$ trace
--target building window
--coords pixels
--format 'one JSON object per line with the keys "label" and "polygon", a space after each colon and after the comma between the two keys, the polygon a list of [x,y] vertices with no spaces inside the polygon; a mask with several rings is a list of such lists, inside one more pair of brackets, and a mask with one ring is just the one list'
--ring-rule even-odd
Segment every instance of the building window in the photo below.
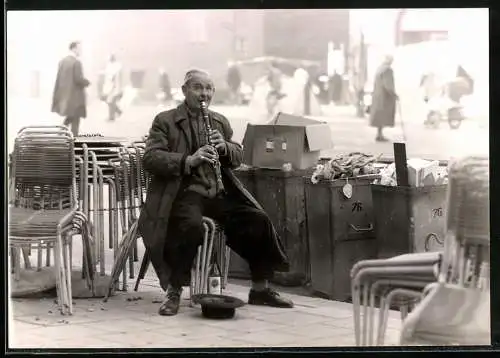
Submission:
{"label": "building window", "polygon": [[188,14],[189,36],[190,42],[197,43],[203,43],[207,42],[207,14],[203,11],[193,11]]}

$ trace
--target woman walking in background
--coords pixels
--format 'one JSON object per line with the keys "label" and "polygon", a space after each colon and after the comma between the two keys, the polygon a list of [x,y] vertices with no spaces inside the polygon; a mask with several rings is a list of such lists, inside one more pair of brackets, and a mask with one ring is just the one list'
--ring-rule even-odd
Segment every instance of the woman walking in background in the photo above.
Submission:
{"label": "woman walking in background", "polygon": [[394,78],[393,70],[391,66],[394,58],[390,55],[387,55],[384,61],[377,71],[374,83],[374,88],[372,96],[372,104],[370,110],[370,122],[372,127],[376,127],[377,129],[376,142],[388,142],[387,138],[383,136],[383,127],[394,127],[395,123],[396,106],[396,102],[399,98],[395,91]]}
{"label": "woman walking in background", "polygon": [[116,59],[116,55],[111,55],[105,69],[104,76],[104,81],[102,93],[102,98],[104,102],[108,105],[109,111],[109,115],[108,120],[113,121],[122,114],[122,110],[119,108],[118,103],[123,95],[123,90],[122,67],[120,63]]}

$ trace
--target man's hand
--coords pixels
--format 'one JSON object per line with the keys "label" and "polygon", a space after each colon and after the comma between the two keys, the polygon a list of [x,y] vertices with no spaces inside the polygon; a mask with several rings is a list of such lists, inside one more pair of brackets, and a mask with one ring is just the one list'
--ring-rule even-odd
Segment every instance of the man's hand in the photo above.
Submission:
{"label": "man's hand", "polygon": [[217,153],[213,147],[209,145],[205,145],[197,150],[193,155],[187,157],[186,161],[187,165],[191,168],[195,168],[199,166],[205,162],[212,164],[217,157]]}
{"label": "man's hand", "polygon": [[219,153],[219,154],[223,155],[227,153],[227,144],[223,136],[217,129],[213,129],[210,133],[210,139],[212,143],[216,148]]}

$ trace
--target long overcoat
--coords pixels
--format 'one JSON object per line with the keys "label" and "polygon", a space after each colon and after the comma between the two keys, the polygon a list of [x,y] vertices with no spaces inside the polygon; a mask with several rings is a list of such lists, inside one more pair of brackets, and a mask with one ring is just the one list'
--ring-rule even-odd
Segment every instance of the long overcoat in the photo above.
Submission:
{"label": "long overcoat", "polygon": [[52,106],[52,111],[64,117],[71,117],[86,118],[86,99],[85,88],[89,85],[89,81],[84,77],[81,61],[73,55],[68,55],[60,61],[58,68],[53,95]]}
{"label": "long overcoat", "polygon": [[370,110],[370,122],[372,127],[394,127],[395,123],[396,105],[396,97],[393,71],[391,67],[386,65],[381,65],[377,71],[374,83],[374,87],[372,95],[372,102]]}
{"label": "long overcoat", "polygon": [[[167,229],[172,205],[180,187],[185,160],[192,145],[192,141],[187,110],[184,103],[176,108],[162,112],[155,117],[146,142],[146,148],[143,160],[144,167],[152,176],[152,180],[148,190],[146,201],[139,218],[138,229],[149,252],[152,264],[160,281],[161,286],[165,291],[168,285],[171,271],[168,263],[164,261],[163,255],[165,244],[167,240]],[[209,110],[209,116],[212,122],[212,127],[219,130],[224,136],[228,144],[228,155],[220,158],[223,178],[230,181],[238,189],[237,193],[255,207],[261,209],[260,205],[244,187],[231,170],[240,166],[242,158],[242,147],[231,140],[233,132],[228,120],[223,115]],[[275,271],[289,271],[289,263],[281,242],[275,230],[274,231],[273,243],[273,251],[267,255],[270,259],[270,264]]]}

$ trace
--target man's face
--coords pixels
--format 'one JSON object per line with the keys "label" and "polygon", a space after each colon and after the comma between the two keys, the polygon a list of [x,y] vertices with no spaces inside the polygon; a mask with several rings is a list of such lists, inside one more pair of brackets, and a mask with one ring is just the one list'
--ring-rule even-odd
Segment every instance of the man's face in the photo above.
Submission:
{"label": "man's face", "polygon": [[214,85],[212,81],[208,76],[201,74],[197,74],[182,87],[183,93],[185,97],[187,105],[191,108],[196,109],[200,108],[200,102],[205,101],[209,105],[215,91]]}
{"label": "man's face", "polygon": [[393,56],[389,55],[387,55],[385,61],[385,62],[388,66],[392,65],[393,61]]}
{"label": "man's face", "polygon": [[81,54],[81,44],[77,44],[75,48],[74,49],[74,53],[78,56],[82,55]]}

